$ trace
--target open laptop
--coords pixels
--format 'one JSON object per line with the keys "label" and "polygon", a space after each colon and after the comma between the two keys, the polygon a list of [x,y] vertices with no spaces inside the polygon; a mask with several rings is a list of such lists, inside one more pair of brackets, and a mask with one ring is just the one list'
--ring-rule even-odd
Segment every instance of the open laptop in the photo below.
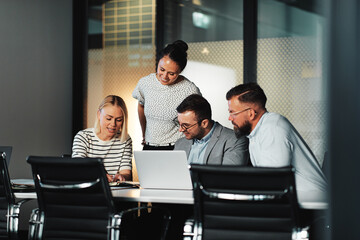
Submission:
{"label": "open laptop", "polygon": [[0,146],[0,152],[4,152],[2,153],[5,154],[5,157],[8,167],[10,162],[12,150],[12,146]]}
{"label": "open laptop", "polygon": [[185,151],[145,151],[134,151],[135,162],[139,179],[140,187],[146,189],[171,189],[188,190],[192,190],[192,184],[186,155]]}

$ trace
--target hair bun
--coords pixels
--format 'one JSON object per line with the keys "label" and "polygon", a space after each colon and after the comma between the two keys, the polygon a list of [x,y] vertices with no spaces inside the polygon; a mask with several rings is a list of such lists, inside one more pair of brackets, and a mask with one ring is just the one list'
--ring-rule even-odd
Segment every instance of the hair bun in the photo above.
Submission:
{"label": "hair bun", "polygon": [[188,50],[188,46],[187,43],[181,40],[177,40],[173,42],[173,44],[176,48],[180,48],[181,49],[185,52]]}
{"label": "hair bun", "polygon": [[156,57],[156,69],[158,68],[158,64],[160,59],[161,59],[165,56],[167,56],[172,60],[176,62],[180,68],[180,72],[186,67],[187,61],[187,56],[188,44],[181,40],[177,40],[172,43],[167,45],[165,48],[158,52],[157,56]]}

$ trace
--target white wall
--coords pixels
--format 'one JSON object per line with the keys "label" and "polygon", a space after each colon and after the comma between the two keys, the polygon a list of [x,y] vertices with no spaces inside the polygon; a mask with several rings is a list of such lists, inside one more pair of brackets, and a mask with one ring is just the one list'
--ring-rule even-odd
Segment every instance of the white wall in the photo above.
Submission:
{"label": "white wall", "polygon": [[236,85],[236,74],[233,69],[211,64],[201,62],[193,61],[188,61],[187,65],[182,74],[195,83],[202,93],[203,97],[207,99],[211,106],[212,112],[212,119],[227,127],[231,129],[234,127],[229,120],[228,107],[226,97],[226,92]]}
{"label": "white wall", "polygon": [[9,170],[12,178],[31,178],[31,168],[26,162],[26,156],[31,155],[58,155],[71,152],[72,136],[72,49],[72,0],[15,0],[1,0],[0,5],[0,30],[1,34],[0,43],[0,107],[1,111],[0,122],[0,145],[13,145],[13,151]]}

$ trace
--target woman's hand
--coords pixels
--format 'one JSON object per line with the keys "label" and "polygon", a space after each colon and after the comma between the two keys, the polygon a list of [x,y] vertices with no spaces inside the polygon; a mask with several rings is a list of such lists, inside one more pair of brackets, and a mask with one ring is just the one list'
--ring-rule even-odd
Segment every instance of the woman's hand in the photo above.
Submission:
{"label": "woman's hand", "polygon": [[109,183],[112,182],[121,182],[126,181],[125,177],[123,176],[119,173],[118,173],[114,175],[111,175],[107,174],[107,179]]}
{"label": "woman's hand", "polygon": [[106,174],[108,182],[113,182],[113,176],[114,175]]}
{"label": "woman's hand", "polygon": [[119,181],[122,182],[126,181],[125,177],[123,176],[119,173],[115,174],[113,178],[113,182]]}

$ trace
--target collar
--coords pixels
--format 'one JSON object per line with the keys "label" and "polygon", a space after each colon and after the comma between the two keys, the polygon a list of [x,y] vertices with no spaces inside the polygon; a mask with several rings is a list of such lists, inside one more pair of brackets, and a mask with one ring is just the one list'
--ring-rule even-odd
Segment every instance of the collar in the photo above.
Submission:
{"label": "collar", "polygon": [[250,139],[254,137],[256,134],[258,130],[262,124],[265,118],[265,117],[269,112],[266,111],[261,117],[256,126],[255,127],[247,137]]}
{"label": "collar", "polygon": [[217,122],[214,121],[213,127],[212,128],[208,134],[201,139],[200,140],[196,139],[195,138],[193,143],[199,143],[197,144],[205,143],[210,140],[210,139],[212,136],[214,132],[215,127],[216,129]]}

